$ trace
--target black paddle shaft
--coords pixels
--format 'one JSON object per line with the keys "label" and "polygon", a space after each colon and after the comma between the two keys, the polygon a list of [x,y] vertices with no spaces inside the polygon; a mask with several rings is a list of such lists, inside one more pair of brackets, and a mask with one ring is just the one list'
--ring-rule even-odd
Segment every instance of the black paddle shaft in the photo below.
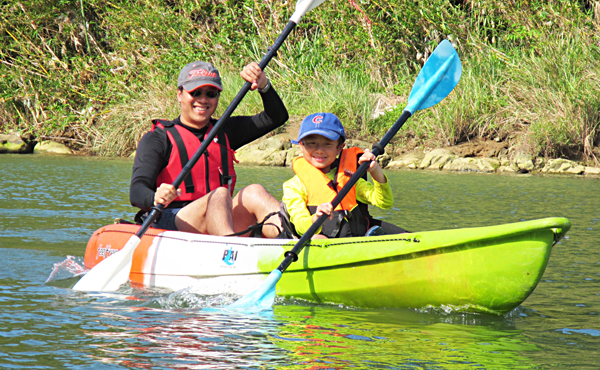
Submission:
{"label": "black paddle shaft", "polygon": [[[251,82],[246,82],[240,91],[233,100],[219,119],[213,128],[197,150],[184,167],[178,176],[172,184],[177,189],[188,175],[193,167],[204,153],[221,128],[237,107],[248,91],[250,90]],[[270,61],[276,54],[278,50],[296,25],[296,23],[290,20],[284,29],[273,45],[268,51],[259,64],[260,68],[264,71]],[[162,211],[166,206],[160,203],[153,207],[149,215],[144,221],[136,235],[141,238],[154,221],[162,214]]]}
{"label": "black paddle shaft", "polygon": [[[312,237],[329,216],[323,213],[309,228],[302,236],[291,251],[286,252],[284,259],[277,269],[283,273],[289,266],[293,262],[298,261],[298,255]],[[394,124],[390,129],[378,143],[373,145],[372,153],[376,156],[383,154],[385,147],[391,140],[411,115],[410,111],[405,110],[398,120]],[[342,189],[338,193],[331,203],[334,209],[338,205],[367,170],[371,162],[363,162]]]}

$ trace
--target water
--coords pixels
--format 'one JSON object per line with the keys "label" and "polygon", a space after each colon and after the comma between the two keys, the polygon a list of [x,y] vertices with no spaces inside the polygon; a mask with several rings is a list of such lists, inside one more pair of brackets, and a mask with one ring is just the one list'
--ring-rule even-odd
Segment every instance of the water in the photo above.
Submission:
{"label": "water", "polygon": [[[117,294],[90,294],[45,284],[55,263],[67,263],[69,254],[80,262],[88,239],[93,231],[118,217],[132,220],[134,212],[128,201],[128,184],[132,162],[124,159],[1,155],[0,160],[0,254],[0,369],[127,369],[131,368],[158,369],[429,369],[598,368],[600,337],[600,211],[599,206],[600,180],[592,178],[526,175],[500,175],[414,171],[386,171],[395,192],[395,208],[390,211],[375,210],[373,214],[413,231],[490,225],[555,216],[568,217],[574,226],[554,249],[544,277],[532,295],[519,307],[503,317],[446,311],[442,309],[376,310],[311,304],[299,301],[278,301],[273,310],[256,314],[231,314],[202,310],[220,298],[198,296],[186,291],[169,292],[156,289],[136,290],[131,288]],[[282,182],[293,174],[289,168],[249,168],[239,166],[239,187],[257,179],[279,198]]]}

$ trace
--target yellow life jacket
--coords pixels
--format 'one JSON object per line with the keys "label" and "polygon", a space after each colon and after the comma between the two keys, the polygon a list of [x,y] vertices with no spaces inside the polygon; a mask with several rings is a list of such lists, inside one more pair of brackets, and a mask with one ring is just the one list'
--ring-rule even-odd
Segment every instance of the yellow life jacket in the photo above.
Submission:
{"label": "yellow life jacket", "polygon": [[[318,206],[323,203],[331,202],[356,171],[358,159],[363,152],[360,148],[353,147],[343,150],[340,156],[334,181],[330,180],[321,170],[313,166],[303,157],[296,158],[292,163],[292,168],[306,188],[307,194],[307,206],[311,214],[315,213]],[[355,185],[334,209],[334,218],[323,223],[321,234],[331,237],[363,236],[368,229],[370,221],[367,204],[357,202]],[[350,226],[344,228],[345,222]]]}

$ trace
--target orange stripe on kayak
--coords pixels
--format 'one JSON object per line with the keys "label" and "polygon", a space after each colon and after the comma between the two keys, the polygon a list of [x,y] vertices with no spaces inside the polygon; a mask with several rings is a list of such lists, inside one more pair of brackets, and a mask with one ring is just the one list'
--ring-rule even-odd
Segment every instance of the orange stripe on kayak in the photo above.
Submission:
{"label": "orange stripe on kayak", "polygon": [[[87,245],[84,260],[84,264],[87,269],[91,269],[97,264],[109,256],[121,250],[128,241],[139,229],[140,225],[122,224],[115,224],[102,227],[93,233]],[[135,251],[133,257],[130,279],[132,283],[140,284],[144,284],[143,277],[143,270],[148,254],[148,250],[152,243],[155,236],[164,231],[159,229],[151,229],[145,233]]]}

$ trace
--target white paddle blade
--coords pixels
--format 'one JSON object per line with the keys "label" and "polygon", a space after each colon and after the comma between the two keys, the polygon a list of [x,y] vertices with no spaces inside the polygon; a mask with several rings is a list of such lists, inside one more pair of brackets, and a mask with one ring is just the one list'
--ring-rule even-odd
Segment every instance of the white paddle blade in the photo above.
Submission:
{"label": "white paddle blade", "polygon": [[129,277],[129,272],[134,251],[137,246],[140,242],[140,238],[135,235],[133,235],[122,249],[118,252],[110,256],[99,263],[84,275],[72,289],[82,291],[116,291],[122,284],[126,283]]}
{"label": "white paddle blade", "polygon": [[296,5],[295,11],[290,19],[294,23],[298,24],[302,17],[309,11],[322,4],[326,0],[299,0]]}
{"label": "white paddle blade", "polygon": [[415,111],[428,108],[442,101],[455,87],[459,82],[462,72],[462,66],[458,55],[456,51],[448,40],[443,40],[436,48],[428,59],[417,77],[410,94],[407,107],[405,109],[413,115]]}

